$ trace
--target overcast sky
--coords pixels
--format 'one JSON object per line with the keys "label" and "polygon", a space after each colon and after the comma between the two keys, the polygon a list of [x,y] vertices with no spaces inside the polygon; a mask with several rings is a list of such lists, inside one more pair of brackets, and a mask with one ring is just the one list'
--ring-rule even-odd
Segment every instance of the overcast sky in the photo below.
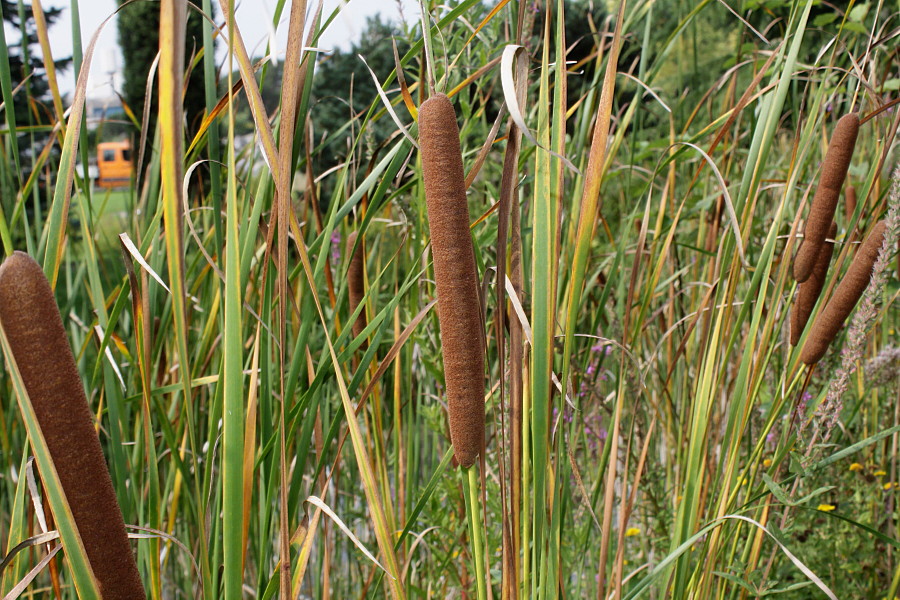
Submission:
{"label": "overcast sky", "polygon": [[[351,41],[357,39],[365,24],[366,17],[379,13],[390,19],[399,20],[401,4],[406,20],[418,18],[417,2],[410,0],[349,0],[340,14],[320,38],[319,47],[330,49],[335,47],[348,48]],[[269,38],[272,27],[272,16],[278,0],[237,0],[236,21],[249,52],[256,55],[261,54]],[[94,59],[91,64],[89,96],[110,96],[110,73],[121,70],[122,59],[117,46],[117,30],[115,17],[104,27],[97,44]],[[79,7],[83,48],[86,48],[94,33],[106,18],[113,14],[117,0],[80,0]],[[72,50],[70,2],[66,0],[44,0],[44,8],[61,7],[65,11],[50,31],[50,39],[54,57],[71,56]],[[286,43],[291,0],[286,0],[281,22],[276,29],[276,41],[279,51],[283,55]],[[75,75],[71,68],[58,76],[62,93],[70,93],[74,88]],[[342,0],[324,0],[323,15],[328,15],[335,8],[341,5]],[[308,6],[314,7],[314,2],[308,0]],[[223,53],[221,44],[218,52]]]}

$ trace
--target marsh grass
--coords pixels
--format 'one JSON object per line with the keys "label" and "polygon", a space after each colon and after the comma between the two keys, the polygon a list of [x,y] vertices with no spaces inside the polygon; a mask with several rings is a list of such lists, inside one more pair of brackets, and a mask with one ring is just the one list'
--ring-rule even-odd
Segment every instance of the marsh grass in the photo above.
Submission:
{"label": "marsh grass", "polygon": [[[0,87],[6,107],[23,93],[34,107],[35,123],[19,123],[4,110],[0,241],[7,256],[21,248],[38,259],[54,290],[119,501],[149,598],[381,598],[723,598],[893,595],[900,583],[896,507],[900,421],[895,390],[880,387],[863,371],[846,369],[838,425],[806,455],[799,436],[832,401],[827,390],[839,359],[861,362],[896,344],[898,282],[887,279],[853,340],[839,327],[828,355],[811,371],[790,342],[789,322],[797,290],[791,265],[838,116],[857,110],[860,129],[848,175],[858,191],[857,206],[839,231],[814,324],[851,270],[858,239],[886,215],[898,125],[893,9],[878,3],[837,6],[802,1],[743,4],[680,0],[597,3],[595,14],[568,2],[425,2],[427,16],[398,30],[410,49],[374,75],[385,93],[328,130],[314,130],[310,116],[322,107],[316,85],[318,35],[341,15],[304,2],[277,3],[271,21],[290,30],[283,76],[251,57],[227,0],[221,0],[216,24],[208,20],[192,66],[203,70],[208,115],[195,138],[185,139],[180,108],[186,2],[163,0],[160,65],[149,87],[164,98],[155,131],[137,131],[135,154],[147,157],[124,215],[75,172],[76,157],[86,153],[81,116],[94,43],[74,38],[79,82],[66,115],[55,95],[35,99],[27,87],[13,91],[8,62],[0,59]],[[417,118],[432,89],[446,91],[458,125],[468,226],[478,290],[469,293],[486,350],[478,375],[485,441],[477,470],[454,471],[447,417],[451,373],[445,367],[435,281],[440,281]],[[33,428],[33,416],[11,401],[22,384],[11,360],[3,373],[0,406],[0,536],[4,556],[23,541],[25,549],[2,561],[0,592],[56,587],[68,599],[91,581],[54,481],[53,462]],[[53,132],[60,154],[34,150],[52,184],[44,188],[11,166],[36,130]],[[365,240],[365,292],[350,290],[351,251],[331,244],[353,232]],[[39,499],[63,538],[65,561],[40,536]],[[240,108],[253,118],[255,143],[237,147],[233,119]],[[327,173],[314,168],[335,141],[345,152]],[[28,489],[27,457],[33,455],[45,492]],[[208,197],[184,181],[209,170]],[[267,113],[259,89],[277,90],[279,105]],[[566,16],[590,32],[568,40]],[[226,52],[222,65],[211,48],[214,36]],[[833,544],[855,557],[836,561]],[[859,354],[842,358],[848,339]]]}

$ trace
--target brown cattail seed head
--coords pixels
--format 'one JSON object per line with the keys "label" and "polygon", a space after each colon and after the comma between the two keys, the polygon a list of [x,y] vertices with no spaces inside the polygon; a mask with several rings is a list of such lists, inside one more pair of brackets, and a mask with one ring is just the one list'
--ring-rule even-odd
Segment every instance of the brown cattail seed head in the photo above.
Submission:
{"label": "brown cattail seed head", "polygon": [[438,94],[422,103],[418,115],[420,144],[438,304],[438,312],[449,413],[450,433],[456,459],[462,467],[470,467],[484,448],[485,417],[484,394],[484,354],[478,280],[471,237],[469,232],[470,218],[467,204],[458,128],[454,108],[446,95]]}
{"label": "brown cattail seed head", "polygon": [[834,239],[837,233],[837,225],[833,222],[829,231],[828,237],[822,247],[818,256],[812,273],[809,279],[798,287],[798,297],[791,314],[791,321],[790,342],[792,346],[796,346],[825,284],[828,270],[833,253]]}
{"label": "brown cattail seed head", "polygon": [[850,113],[839,120],[836,126],[823,161],[819,183],[814,196],[804,230],[804,238],[793,263],[793,277],[799,282],[805,282],[812,272],[818,255],[834,216],[836,207],[852,156],[856,141],[859,127],[859,117],[854,113]]}
{"label": "brown cattail seed head", "polygon": [[0,319],[55,467],[101,593],[104,600],[133,600],[146,597],[127,536],[121,511],[116,498],[78,371],[51,288],[39,264],[23,252],[16,252],[0,265]]}
{"label": "brown cattail seed head", "polygon": [[855,187],[851,185],[848,185],[845,191],[845,218],[848,228],[857,205],[857,196]]}
{"label": "brown cattail seed head", "polygon": [[[364,272],[365,260],[363,241],[361,239],[354,253],[354,247],[358,238],[357,232],[353,232],[348,235],[346,246],[346,251],[350,256],[348,271],[348,286],[349,306],[351,315],[363,301],[365,294]],[[365,309],[364,307],[352,325],[352,332],[354,337],[359,337],[367,325]]]}
{"label": "brown cattail seed head", "polygon": [[880,220],[875,226],[857,252],[847,272],[823,310],[816,319],[801,353],[801,360],[808,365],[815,364],[822,358],[848,316],[853,309],[868,285],[871,277],[872,271],[886,232],[886,223]]}

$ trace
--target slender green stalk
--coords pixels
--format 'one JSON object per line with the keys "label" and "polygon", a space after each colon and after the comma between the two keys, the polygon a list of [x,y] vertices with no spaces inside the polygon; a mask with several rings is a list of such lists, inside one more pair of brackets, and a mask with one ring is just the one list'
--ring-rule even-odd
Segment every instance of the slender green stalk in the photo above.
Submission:
{"label": "slender green stalk", "polygon": [[476,579],[476,591],[478,600],[487,600],[487,584],[485,568],[484,526],[482,519],[482,513],[478,496],[478,465],[473,465],[460,471],[462,480],[471,548],[472,563]]}
{"label": "slender green stalk", "polygon": [[[236,161],[234,147],[234,98],[230,95],[228,107],[228,148],[227,152],[228,176],[226,190],[227,229],[225,237],[224,328],[223,375],[224,379],[222,463],[222,480],[224,575],[224,591],[226,600],[240,600],[243,596],[243,568],[244,564],[243,523],[245,513],[243,499],[244,435],[243,352],[241,325],[242,292],[240,270],[239,235],[239,216],[235,173]],[[231,71],[229,71],[229,91],[231,88]]]}

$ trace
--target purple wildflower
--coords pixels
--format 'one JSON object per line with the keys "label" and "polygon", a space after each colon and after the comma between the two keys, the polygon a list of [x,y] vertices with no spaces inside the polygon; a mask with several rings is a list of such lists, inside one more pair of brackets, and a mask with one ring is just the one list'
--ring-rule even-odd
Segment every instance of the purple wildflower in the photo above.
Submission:
{"label": "purple wildflower", "polygon": [[331,257],[334,262],[339,262],[341,255],[340,242],[341,244],[341,233],[337,230],[333,230],[330,240],[331,244]]}

